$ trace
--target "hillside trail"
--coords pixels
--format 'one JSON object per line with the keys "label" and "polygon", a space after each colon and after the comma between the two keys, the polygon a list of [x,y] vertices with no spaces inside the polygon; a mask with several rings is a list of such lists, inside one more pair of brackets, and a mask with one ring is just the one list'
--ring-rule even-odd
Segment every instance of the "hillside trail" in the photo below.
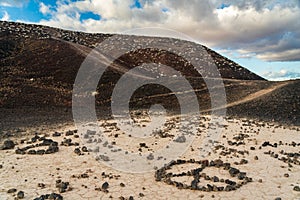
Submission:
{"label": "hillside trail", "polygon": [[[268,87],[270,88],[263,89],[254,93],[251,94],[239,100],[226,104],[226,106],[218,107],[219,108],[214,108],[213,110],[226,109],[232,107],[249,102],[255,100],[264,96],[270,94],[276,90],[277,90],[289,84],[289,82],[284,82]],[[201,112],[206,112],[213,111],[211,110],[213,109],[208,109]]]}
{"label": "hillside trail", "polygon": [[[268,87],[270,88],[263,89],[254,93],[250,94],[247,96],[239,100],[232,102],[226,104],[226,106],[219,107],[212,109],[214,110],[225,109],[242,104],[255,100],[264,96],[270,94],[276,90],[277,90],[289,84],[289,82],[284,82]],[[148,96],[145,98],[163,97],[170,96],[168,95],[186,94],[191,92],[202,91],[206,90],[207,89],[202,89],[200,90],[193,90],[181,92],[176,92],[160,94]],[[207,109],[205,110],[201,110],[201,112],[209,112],[213,110],[211,109]]]}
{"label": "hillside trail", "polygon": [[[284,82],[268,87],[270,88],[263,89],[254,93],[251,94],[239,100],[226,104],[226,106],[218,107],[213,109],[214,110],[224,109],[246,103],[254,100],[269,94],[276,90],[281,88],[289,84],[289,82]],[[60,39],[61,38],[54,37],[52,36],[51,38],[59,41],[67,43],[81,54],[86,57],[87,56],[91,53],[92,49],[83,45],[78,44]],[[110,60],[104,55],[97,51],[96,52],[97,56],[101,56],[99,58],[95,58],[106,64],[110,64]],[[114,63],[115,64],[109,65],[111,66],[118,71],[125,73],[127,72],[127,71],[124,67]],[[146,98],[169,96],[167,95],[178,94],[173,92],[174,93],[161,94],[149,96]],[[141,74],[134,73],[133,76],[136,76],[141,78],[150,79],[154,79],[151,77],[145,76]],[[208,112],[212,110],[212,109],[208,109],[201,111],[202,112]],[[182,93],[185,93],[195,92],[194,90],[192,91],[186,91]],[[198,91],[202,91],[204,89],[202,89]]]}
{"label": "hillside trail", "polygon": [[[52,36],[51,38],[55,40],[69,44],[72,48],[84,57],[90,56],[89,59],[95,59],[93,60],[98,61],[102,64],[106,66],[109,66],[117,71],[121,72],[122,73],[127,73],[130,75],[148,80],[152,80],[155,78],[147,76],[146,76],[140,73],[138,73],[128,72],[128,69],[123,66],[116,63],[111,63],[113,62],[111,61],[115,59],[110,59],[107,57],[110,55],[105,55],[101,52],[97,51],[96,48],[94,49],[87,47],[86,46],[71,42],[55,37]],[[92,52],[93,50],[93,54]]]}
{"label": "hillside trail", "polygon": [[277,84],[266,89],[263,89],[259,91],[249,95],[242,99],[231,103],[227,104],[226,108],[232,107],[238,105],[254,100],[271,93],[274,91],[279,89],[289,84],[289,82],[285,82],[283,83]]}

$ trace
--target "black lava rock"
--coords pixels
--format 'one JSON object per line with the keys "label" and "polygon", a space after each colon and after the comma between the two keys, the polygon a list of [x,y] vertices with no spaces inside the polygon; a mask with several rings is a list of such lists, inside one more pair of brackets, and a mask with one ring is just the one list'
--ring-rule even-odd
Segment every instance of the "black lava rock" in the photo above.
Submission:
{"label": "black lava rock", "polygon": [[244,172],[240,172],[238,175],[238,179],[241,180],[242,180],[246,178],[246,173]]}
{"label": "black lava rock", "polygon": [[140,198],[141,197],[142,197],[146,196],[142,193],[139,193]]}
{"label": "black lava rock", "polygon": [[109,183],[107,182],[105,182],[103,183],[101,188],[104,190],[108,189],[109,185]]}
{"label": "black lava rock", "polygon": [[81,151],[80,148],[75,148],[74,150],[74,154],[75,153],[79,155],[81,155]]}
{"label": "black lava rock", "polygon": [[237,175],[240,171],[238,169],[231,167],[229,170],[230,175],[233,177]]}
{"label": "black lava rock", "polygon": [[33,155],[34,155],[36,154],[36,150],[30,150],[29,149],[28,154]]}
{"label": "black lava rock", "polygon": [[2,147],[0,147],[0,150],[4,150],[13,149],[15,146],[14,142],[11,140],[5,140]]}
{"label": "black lava rock", "polygon": [[295,191],[296,191],[300,192],[300,187],[298,186],[296,186],[292,189]]}
{"label": "black lava rock", "polygon": [[219,178],[215,176],[211,179],[213,179],[213,182],[219,182]]}
{"label": "black lava rock", "polygon": [[84,152],[88,152],[88,150],[86,146],[83,146],[81,150]]}
{"label": "black lava rock", "polygon": [[54,146],[53,144],[55,143],[52,143],[52,145],[51,144],[45,152],[45,154],[50,154],[55,153],[59,151],[59,147],[58,146]]}
{"label": "black lava rock", "polygon": [[124,183],[120,183],[121,188],[122,187],[125,187],[125,184]]}
{"label": "black lava rock", "polygon": [[14,188],[10,189],[6,192],[9,193],[15,193],[17,190]]}
{"label": "black lava rock", "polygon": [[52,200],[63,200],[63,196],[59,195],[61,194],[52,193],[51,194],[41,195],[41,196],[34,199],[35,200],[43,200],[47,199]]}
{"label": "black lava rock", "polygon": [[51,139],[44,139],[42,145],[45,146],[49,146],[53,143],[55,142]]}
{"label": "black lava rock", "polygon": [[53,133],[52,137],[53,136],[54,137],[60,137],[62,135],[60,134],[62,133],[57,132]]}
{"label": "black lava rock", "polygon": [[45,154],[45,150],[38,150],[37,149],[36,154],[41,155]]}
{"label": "black lava rock", "polygon": [[25,196],[23,191],[19,191],[17,194],[17,198],[19,199],[23,199],[24,197]]}
{"label": "black lava rock", "polygon": [[56,188],[58,188],[59,192],[62,193],[66,192],[67,189],[69,185],[69,182],[62,182],[61,180],[57,180],[56,183]]}
{"label": "black lava rock", "polygon": [[194,179],[191,183],[191,188],[195,190],[196,190],[198,186],[197,186],[199,182],[199,180]]}

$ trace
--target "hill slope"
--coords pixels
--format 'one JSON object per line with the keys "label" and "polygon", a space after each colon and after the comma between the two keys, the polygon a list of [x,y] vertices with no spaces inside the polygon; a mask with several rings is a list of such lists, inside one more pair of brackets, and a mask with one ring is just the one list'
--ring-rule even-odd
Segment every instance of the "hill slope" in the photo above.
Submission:
{"label": "hill slope", "polygon": [[[9,22],[0,22],[0,84],[1,128],[6,129],[9,123],[13,126],[23,119],[15,119],[16,112],[25,115],[33,115],[33,121],[40,121],[45,122],[45,117],[42,118],[36,115],[46,116],[49,121],[56,119],[67,121],[73,119],[70,111],[73,85],[77,72],[88,53],[100,42],[112,36],[108,34],[91,34],[79,32],[75,32],[42,26]],[[286,82],[286,86],[276,88],[280,83],[267,81],[246,69],[206,47],[202,46],[209,53],[219,70],[224,81],[228,103],[230,107],[227,112],[231,115],[246,116],[295,124],[299,124],[299,88],[299,81]],[[190,64],[179,57],[168,52],[152,49],[147,49],[128,53],[119,58],[106,72],[98,86],[98,90],[102,91],[101,96],[96,96],[97,106],[103,110],[109,110],[111,94],[116,83],[122,75],[133,67],[143,62],[147,63],[152,62],[164,64],[182,72],[187,77],[196,92],[200,105],[201,110],[210,110],[209,96],[206,85]],[[146,88],[141,88],[133,99],[144,99],[141,104],[152,104],[156,101],[172,108],[176,107],[176,102],[172,103],[174,95],[160,87],[144,96]],[[165,42],[177,42],[181,45],[187,41],[164,38]],[[270,89],[275,88],[268,93],[252,98],[254,94]],[[47,110],[44,112],[36,112],[32,113],[33,110]],[[151,75],[151,69],[146,69],[147,74]],[[24,120],[24,124],[32,123]],[[138,107],[138,104],[133,104],[133,107]],[[55,110],[52,116],[51,110]],[[62,118],[57,118],[58,114]],[[30,110],[29,114],[26,110]]]}

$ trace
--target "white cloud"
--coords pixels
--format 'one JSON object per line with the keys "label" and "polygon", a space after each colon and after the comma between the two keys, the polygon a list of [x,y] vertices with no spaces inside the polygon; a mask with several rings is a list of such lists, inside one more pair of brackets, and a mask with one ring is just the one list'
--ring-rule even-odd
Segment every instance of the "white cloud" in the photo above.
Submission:
{"label": "white cloud", "polygon": [[[177,0],[140,0],[142,7],[141,9],[129,8],[134,4],[134,0],[87,0],[65,3],[65,1],[59,0],[57,3],[57,7],[50,20],[43,20],[39,23],[47,25],[91,32],[121,32],[129,29],[149,26],[169,28],[186,34],[194,38],[202,43],[211,47],[217,47],[220,49],[231,49],[241,53],[240,57],[249,57],[257,55],[257,57],[264,60],[273,61],[300,60],[300,54],[298,53],[300,48],[300,9],[298,0],[283,1],[273,0],[268,1],[252,0],[236,0],[230,1],[224,0],[229,6],[223,9],[216,9],[221,5],[220,1],[214,0],[191,0],[187,1]],[[90,11],[101,16],[102,20],[94,20],[92,19],[80,21],[80,13]],[[41,6],[41,13],[48,13],[48,9]],[[167,12],[161,11],[167,8]]]}
{"label": "white cloud", "polygon": [[0,0],[0,6],[9,7],[21,7],[29,2],[27,1],[29,0]]}
{"label": "white cloud", "polygon": [[40,2],[39,6],[39,10],[43,15],[50,14],[51,13],[50,8],[50,7],[46,5],[42,2]]}
{"label": "white cloud", "polygon": [[240,9],[245,10],[245,9],[254,8],[255,10],[260,11],[266,8],[272,8],[280,4],[281,7],[295,7],[300,5],[300,1],[298,0],[288,0],[284,1],[280,0],[269,0],[265,1],[257,0],[225,0],[221,1],[214,1],[219,4],[234,5]]}
{"label": "white cloud", "polygon": [[257,55],[257,58],[268,61],[299,61],[300,49],[293,49],[291,50],[287,50],[279,52],[267,52]]}
{"label": "white cloud", "polygon": [[284,69],[281,70],[277,72],[273,71],[264,72],[262,75],[264,77],[268,79],[268,80],[272,80],[277,81],[291,79],[298,79],[300,78],[300,74],[299,72],[291,71]]}
{"label": "white cloud", "polygon": [[5,11],[4,10],[4,14],[2,18],[1,17],[1,21],[9,21],[10,17],[8,13]]}

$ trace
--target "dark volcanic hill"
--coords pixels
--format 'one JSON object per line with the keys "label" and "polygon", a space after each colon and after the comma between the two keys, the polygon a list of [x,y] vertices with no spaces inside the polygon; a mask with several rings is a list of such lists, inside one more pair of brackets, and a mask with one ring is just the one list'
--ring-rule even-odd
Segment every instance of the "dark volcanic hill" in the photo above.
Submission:
{"label": "dark volcanic hill", "polygon": [[[114,35],[106,34],[92,34],[80,32],[76,32],[36,25],[8,22],[0,22],[0,83],[1,129],[6,129],[10,126],[16,126],[17,122],[25,126],[34,122],[25,120],[31,118],[38,123],[67,121],[72,119],[71,111],[72,91],[74,82],[79,68],[89,52],[101,42]],[[259,118],[295,124],[299,124],[299,88],[299,81],[293,81],[284,83],[278,82],[270,82],[244,68],[238,64],[203,46],[202,46],[209,54],[220,71],[226,90],[229,114],[234,115]],[[170,66],[179,71],[188,79],[196,93],[202,110],[210,110],[209,94],[201,76],[194,70],[190,63],[180,57],[169,52],[156,49],[142,49],[134,52],[129,52],[118,59],[108,68],[98,85],[98,91],[101,91],[101,96],[96,96],[96,102],[100,110],[109,110],[111,94],[116,83],[123,74],[135,66],[145,63],[153,62]],[[171,109],[176,108],[176,100],[173,104],[174,96],[166,88],[145,86],[138,90],[132,100],[132,107],[137,108],[160,102]],[[164,42],[175,42],[179,44],[186,44],[190,42],[167,38],[163,38]],[[151,76],[151,69],[145,69],[145,76]],[[151,38],[155,40],[160,38]]]}

